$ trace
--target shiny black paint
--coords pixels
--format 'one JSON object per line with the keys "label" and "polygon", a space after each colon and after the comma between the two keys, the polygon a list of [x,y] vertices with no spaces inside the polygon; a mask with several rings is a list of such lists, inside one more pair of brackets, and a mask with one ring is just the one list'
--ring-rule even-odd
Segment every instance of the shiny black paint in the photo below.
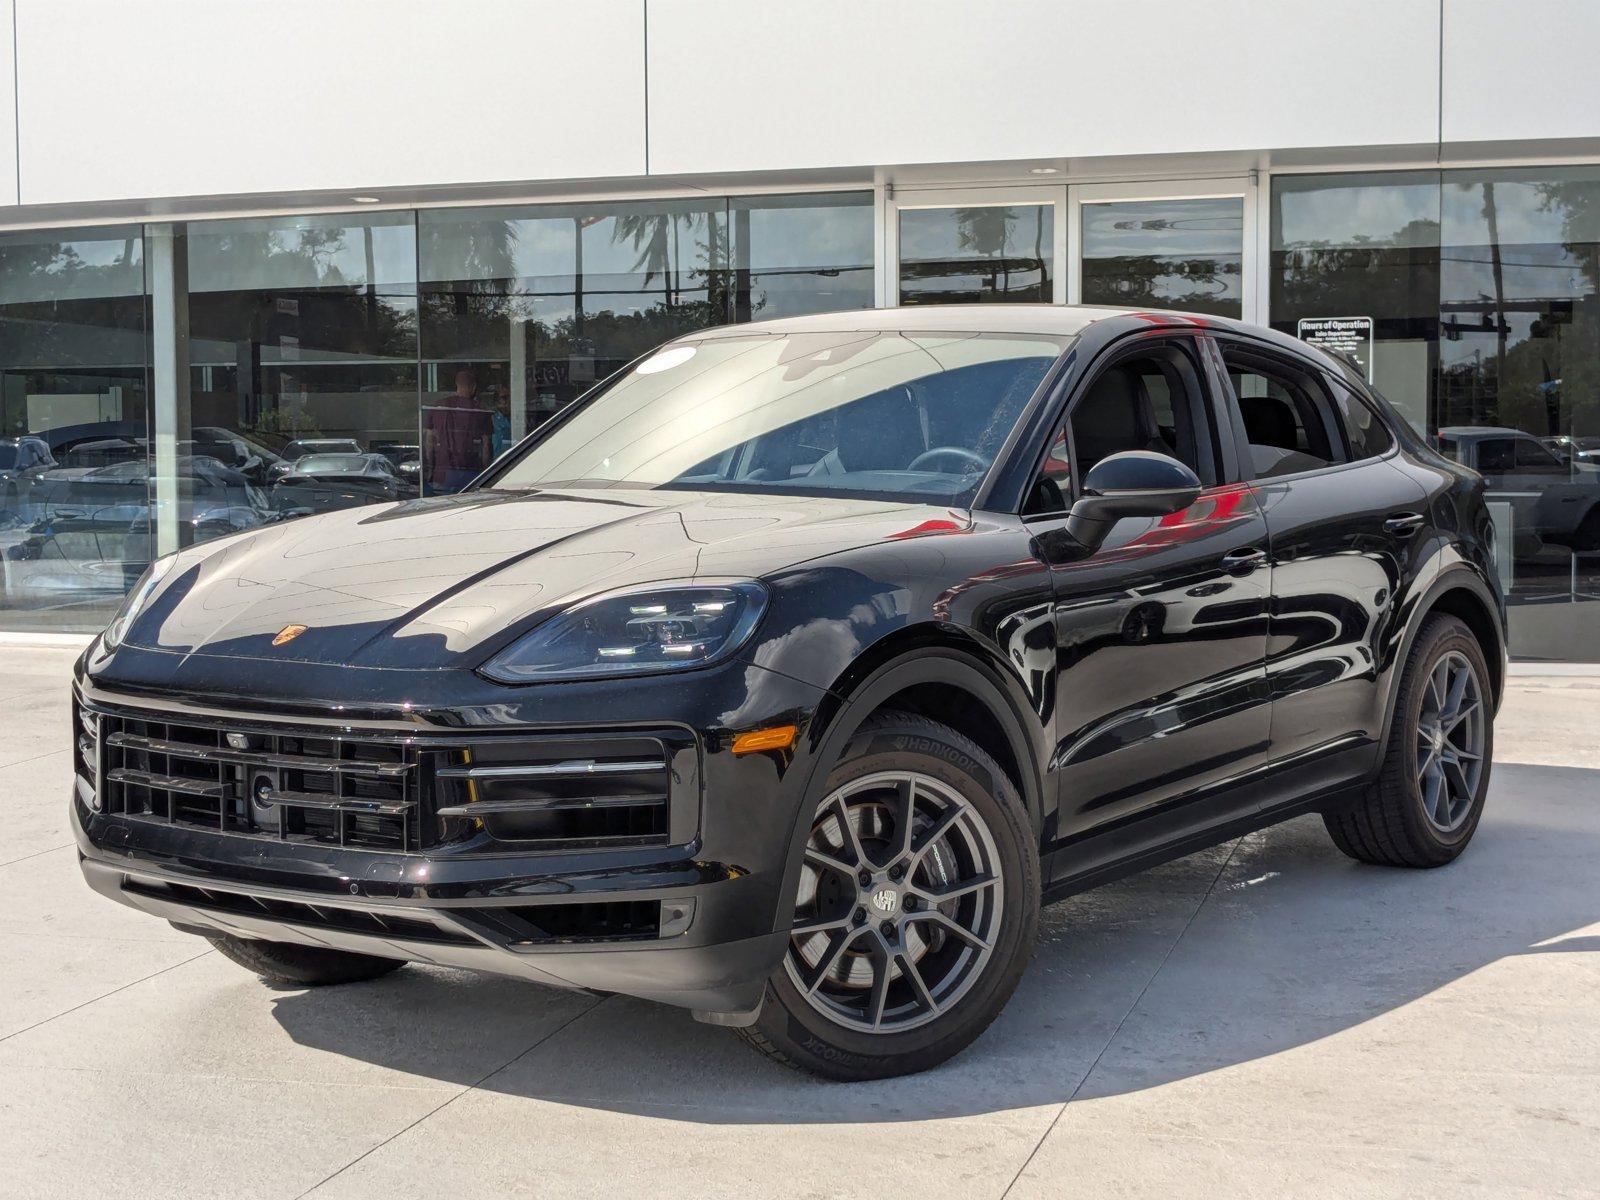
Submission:
{"label": "shiny black paint", "polygon": [[[219,834],[140,827],[91,811],[80,788],[73,801],[78,842],[96,886],[131,903],[118,880],[137,875],[348,897],[423,910],[592,896],[695,899],[695,922],[673,944],[550,948],[519,956],[519,973],[726,1013],[750,1009],[782,952],[805,827],[840,751],[875,708],[907,705],[979,732],[1028,805],[1054,895],[1330,801],[1374,770],[1405,649],[1431,605],[1457,603],[1480,615],[1487,656],[1499,671],[1505,644],[1480,480],[1430,451],[1385,408],[1400,446],[1385,458],[1259,486],[1239,477],[1238,418],[1211,337],[1255,338],[1365,391],[1344,367],[1287,337],[1207,317],[1078,312],[1081,332],[1051,372],[968,511],[852,499],[646,491],[464,495],[328,514],[186,549],[115,654],[93,645],[79,663],[76,685],[87,703],[218,713],[412,737],[452,737],[467,731],[682,729],[696,738],[700,803],[691,839],[665,848],[478,856],[270,847]],[[1048,436],[1103,360],[1136,337],[1189,338],[1219,416],[1221,481],[1182,514],[1120,519],[1097,549],[1075,541],[1063,516],[1025,521],[1018,513]],[[688,579],[761,578],[771,604],[752,641],[732,660],[704,670],[624,680],[501,686],[476,669],[525,630],[576,600],[620,585]],[[782,724],[801,728],[793,750],[736,757],[728,749],[737,732]],[[987,306],[968,317],[945,310],[941,322],[1049,322],[1049,312]],[[922,324],[934,318],[917,311],[799,320]],[[1423,526],[1400,538],[1382,527],[1397,509],[1423,514]],[[291,621],[312,627],[285,647],[270,642]]]}

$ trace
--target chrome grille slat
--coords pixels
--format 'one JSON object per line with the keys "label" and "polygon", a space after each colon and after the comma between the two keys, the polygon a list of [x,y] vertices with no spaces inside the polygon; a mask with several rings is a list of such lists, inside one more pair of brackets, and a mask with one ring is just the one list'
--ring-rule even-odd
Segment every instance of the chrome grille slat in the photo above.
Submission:
{"label": "chrome grille slat", "polygon": [[661,797],[648,794],[634,795],[608,795],[566,799],[545,798],[512,800],[480,800],[461,805],[442,807],[436,812],[439,817],[476,817],[496,813],[550,811],[578,811],[590,809],[635,807],[657,803]]}
{"label": "chrome grille slat", "polygon": [[414,805],[409,802],[387,802],[349,798],[338,798],[309,792],[290,790],[274,790],[266,795],[256,797],[257,802],[269,807],[278,805],[311,808],[322,810],[356,813],[397,815],[407,813]]}
{"label": "chrome grille slat", "polygon": [[403,778],[413,769],[409,765],[366,763],[354,760],[327,760],[301,755],[272,754],[201,746],[182,742],[151,738],[117,732],[106,739],[109,745],[151,753],[172,754],[203,761],[264,766],[273,768],[385,778]]}
{"label": "chrome grille slat", "polygon": [[112,782],[181,793],[198,797],[221,798],[227,795],[230,789],[223,783],[208,783],[195,779],[157,774],[126,768],[114,768],[106,774]]}
{"label": "chrome grille slat", "polygon": [[442,778],[489,779],[583,777],[588,775],[631,773],[666,770],[665,760],[616,761],[570,760],[551,764],[443,767],[436,773]]}

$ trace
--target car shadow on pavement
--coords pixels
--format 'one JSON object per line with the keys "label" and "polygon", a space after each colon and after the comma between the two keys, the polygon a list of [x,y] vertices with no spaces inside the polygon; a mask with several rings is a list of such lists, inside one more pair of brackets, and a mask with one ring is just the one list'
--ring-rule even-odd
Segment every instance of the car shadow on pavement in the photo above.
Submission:
{"label": "car shadow on pavement", "polygon": [[[1485,820],[1470,851],[1445,870],[1405,871],[1356,865],[1334,850],[1317,817],[1303,818],[1047,907],[1035,956],[1018,991],[995,1025],[962,1055],[924,1075],[857,1085],[828,1084],[772,1064],[723,1030],[695,1023],[683,1012],[618,996],[597,1001],[510,980],[428,968],[412,968],[370,984],[276,994],[275,1018],[297,1043],[420,1075],[513,1096],[661,1118],[734,1123],[895,1121],[1000,1112],[1145,1089],[1293,1050],[1393,1013],[1401,1022],[1387,1036],[1425,1041],[1438,1035],[1431,1024],[1405,1025],[1404,1007],[1494,963],[1519,956],[1596,952],[1600,937],[1582,931],[1600,921],[1600,770],[1499,764]],[[450,1053],[434,1029],[473,1030],[474,1054]],[[491,1060],[506,1064],[484,1078],[483,1041],[498,1043]]]}

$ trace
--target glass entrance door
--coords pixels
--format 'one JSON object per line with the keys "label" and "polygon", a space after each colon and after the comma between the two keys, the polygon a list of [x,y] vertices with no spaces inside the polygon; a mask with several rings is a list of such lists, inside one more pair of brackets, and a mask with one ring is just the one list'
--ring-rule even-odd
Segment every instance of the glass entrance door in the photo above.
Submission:
{"label": "glass entrance door", "polygon": [[1254,285],[1255,241],[1254,184],[1247,178],[1166,185],[1135,184],[1079,185],[1070,189],[1069,216],[1072,255],[1067,282],[1068,302],[1185,310],[1251,320],[1258,320]]}
{"label": "glass entrance door", "polygon": [[1065,301],[1065,189],[1060,187],[1026,187],[1005,189],[945,190],[903,194],[888,200],[885,262],[892,264],[886,302],[905,305],[991,302],[1058,303]]}

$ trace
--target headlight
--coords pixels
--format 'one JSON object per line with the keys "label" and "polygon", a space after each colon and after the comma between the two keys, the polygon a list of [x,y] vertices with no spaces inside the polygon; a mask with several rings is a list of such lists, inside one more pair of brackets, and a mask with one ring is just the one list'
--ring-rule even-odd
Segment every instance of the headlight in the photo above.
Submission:
{"label": "headlight", "polygon": [[764,611],[768,594],[762,585],[753,581],[718,585],[661,585],[605,594],[578,604],[538,626],[481,668],[490,679],[510,684],[637,675],[694,668],[727,659],[747,641]]}
{"label": "headlight", "polygon": [[120,645],[134,618],[148,601],[160,582],[170,570],[175,556],[170,555],[155,560],[149,565],[101,635],[102,648],[107,651],[115,651]]}

